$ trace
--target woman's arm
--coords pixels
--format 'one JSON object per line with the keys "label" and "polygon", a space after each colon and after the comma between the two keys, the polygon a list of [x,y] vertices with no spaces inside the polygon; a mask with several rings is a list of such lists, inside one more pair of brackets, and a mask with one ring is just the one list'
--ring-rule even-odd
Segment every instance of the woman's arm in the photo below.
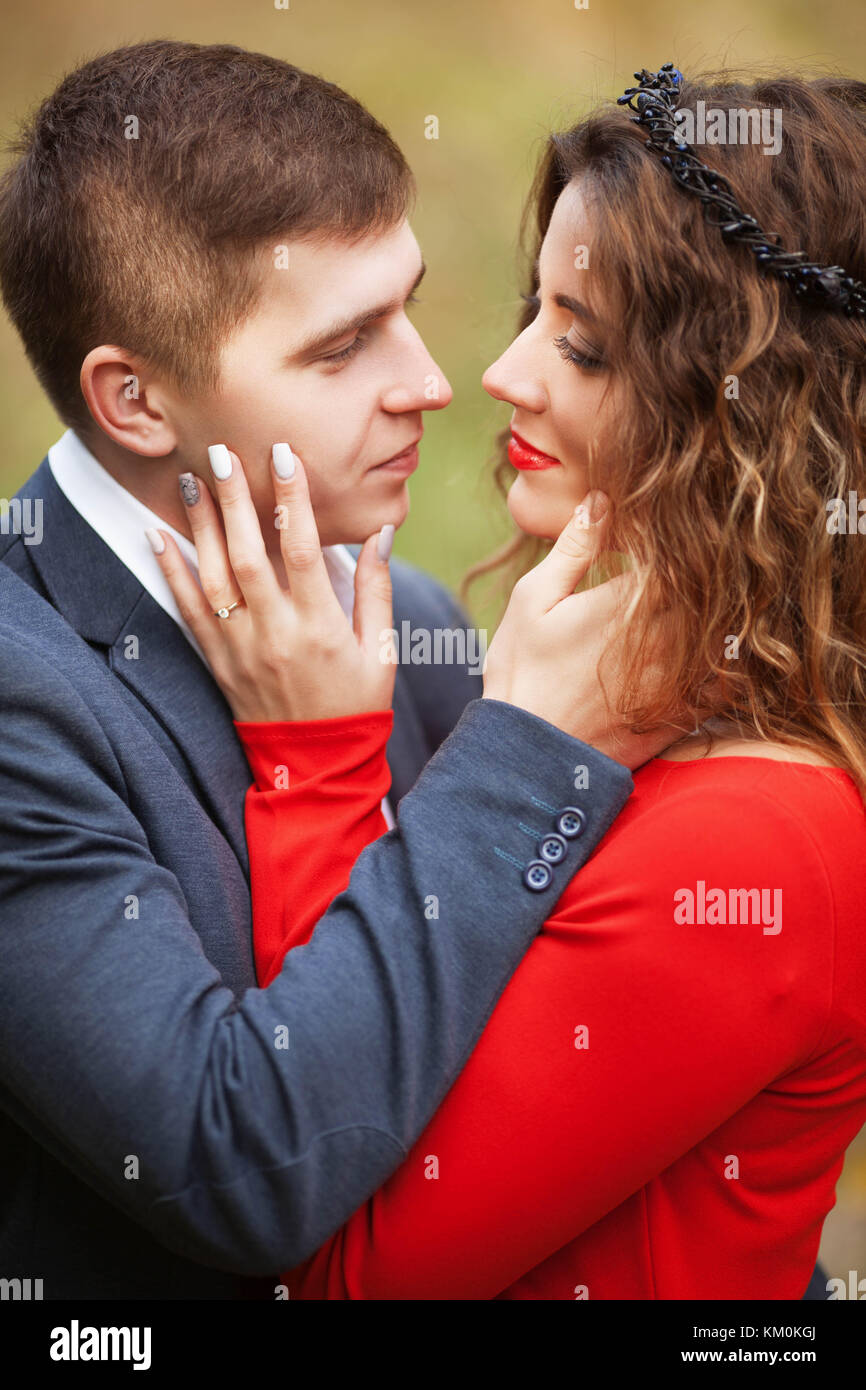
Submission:
{"label": "woman's arm", "polygon": [[[490,1299],[582,1233],[714,1131],[772,1081],[813,1050],[826,1024],[831,985],[833,907],[828,878],[814,829],[762,793],[748,792],[735,804],[729,784],[716,792],[707,767],[705,780],[639,819],[625,813],[537,937],[501,997],[469,1061],[438,1111],[395,1174],[310,1260],[285,1277],[294,1299]],[[761,924],[680,924],[674,919],[675,892],[699,882],[723,888],[777,887],[785,904],[784,930],[766,935]],[[725,1145],[707,1156],[724,1182]]]}
{"label": "woman's arm", "polygon": [[245,801],[245,823],[250,862],[254,947],[257,977],[263,988],[280,972],[286,951],[305,943],[334,898],[347,887],[352,867],[363,850],[387,830],[380,804],[391,783],[385,749],[393,724],[392,710],[318,721],[236,722],[236,728],[255,779]]}

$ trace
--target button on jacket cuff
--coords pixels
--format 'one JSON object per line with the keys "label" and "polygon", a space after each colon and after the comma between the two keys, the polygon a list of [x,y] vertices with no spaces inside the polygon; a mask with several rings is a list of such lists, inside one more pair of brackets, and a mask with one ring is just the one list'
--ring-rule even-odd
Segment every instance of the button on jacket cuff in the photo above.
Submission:
{"label": "button on jacket cuff", "polygon": [[[450,760],[462,744],[470,745],[475,764],[468,777],[449,785],[455,801],[454,813],[458,823],[478,823],[471,803],[483,801],[486,811],[502,810],[491,852],[509,874],[514,873],[525,890],[541,894],[548,912],[576,870],[587,861],[632,793],[634,782],[627,768],[527,711],[501,701],[482,698],[469,703],[447,743]],[[425,768],[409,797],[420,797],[437,772],[441,749]],[[517,820],[512,811],[516,801],[522,808]]]}

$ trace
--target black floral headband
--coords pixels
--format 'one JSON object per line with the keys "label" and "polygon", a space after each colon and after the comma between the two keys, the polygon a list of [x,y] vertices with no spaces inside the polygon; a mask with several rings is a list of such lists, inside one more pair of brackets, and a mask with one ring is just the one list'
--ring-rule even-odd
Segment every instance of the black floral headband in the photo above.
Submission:
{"label": "black floral headband", "polygon": [[866,314],[866,284],[853,279],[841,266],[822,266],[806,260],[805,253],[784,251],[777,234],[764,232],[753,217],[743,212],[725,178],[701,162],[692,147],[682,139],[678,126],[685,114],[678,111],[682,74],[668,62],[655,75],[645,69],[634,75],[640,86],[627,89],[617,100],[637,113],[632,119],[650,131],[646,144],[661,157],[661,163],[671,171],[680,188],[700,197],[708,223],[718,227],[725,241],[743,244],[753,252],[759,269],[786,281],[798,297],[818,307],[862,317]]}

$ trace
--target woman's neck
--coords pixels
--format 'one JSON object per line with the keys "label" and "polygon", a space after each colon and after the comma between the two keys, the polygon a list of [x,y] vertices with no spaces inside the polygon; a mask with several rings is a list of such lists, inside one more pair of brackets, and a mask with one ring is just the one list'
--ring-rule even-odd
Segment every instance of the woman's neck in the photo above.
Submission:
{"label": "woman's neck", "polygon": [[708,718],[701,727],[665,749],[660,756],[663,761],[686,761],[707,758],[746,756],[832,767],[836,765],[811,749],[785,744],[775,740],[763,739],[737,721],[721,716]]}

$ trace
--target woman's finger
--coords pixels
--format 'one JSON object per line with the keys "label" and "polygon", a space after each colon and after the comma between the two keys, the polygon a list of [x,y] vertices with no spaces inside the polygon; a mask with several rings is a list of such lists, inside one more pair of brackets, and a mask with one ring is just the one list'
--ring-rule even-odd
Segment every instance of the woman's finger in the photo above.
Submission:
{"label": "woman's finger", "polygon": [[228,606],[243,597],[231,567],[220,513],[203,480],[189,472],[179,475],[180,493],[185,505],[197,554],[200,585],[210,604],[212,612],[219,608]]}
{"label": "woman's finger", "polygon": [[353,625],[355,634],[363,648],[378,655],[382,651],[383,633],[388,634],[393,626],[392,591],[389,562],[395,530],[393,524],[388,524],[366,541],[359,556],[355,574],[355,595]]}
{"label": "woman's finger", "polygon": [[209,446],[208,452],[217,499],[220,508],[228,558],[234,578],[251,613],[266,620],[276,604],[281,602],[281,591],[265,546],[257,513],[253,504],[243,466],[238,456],[222,444]]}
{"label": "woman's finger", "polygon": [[198,642],[212,670],[216,671],[220,647],[220,634],[210,604],[182,555],[173,537],[155,528],[146,530],[146,535],[161,570],[176,601],[180,614]]}
{"label": "woman's finger", "polygon": [[564,598],[573,593],[576,586],[585,576],[593,562],[602,551],[608,502],[604,493],[594,492],[577,508],[545,558],[520,582],[544,612],[548,611]]}
{"label": "woman's finger", "polygon": [[303,462],[285,442],[272,446],[272,471],[276,504],[276,524],[280,534],[281,552],[289,582],[292,598],[298,607],[323,614],[330,607],[341,611],[326,568],[310,498],[308,484]]}

